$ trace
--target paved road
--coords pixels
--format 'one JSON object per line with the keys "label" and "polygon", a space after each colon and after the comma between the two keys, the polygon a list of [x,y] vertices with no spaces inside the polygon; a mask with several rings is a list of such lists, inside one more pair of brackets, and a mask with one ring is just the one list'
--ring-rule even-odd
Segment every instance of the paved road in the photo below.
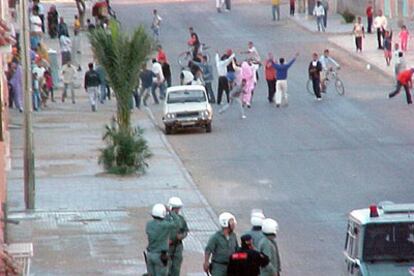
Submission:
{"label": "paved road", "polygon": [[[130,27],[141,23],[150,24],[152,8],[158,8],[164,20],[162,31],[162,42],[173,65],[178,53],[183,50],[188,36],[187,27],[193,26],[203,41],[217,49],[231,48],[241,50],[248,40],[253,40],[263,57],[270,50],[278,57],[282,55],[289,57],[299,50],[301,56],[291,70],[289,79],[290,103],[288,108],[275,109],[266,102],[266,87],[263,79],[259,84],[252,109],[247,111],[247,120],[240,120],[236,110],[223,115],[216,115],[211,135],[198,131],[186,131],[168,138],[191,173],[202,191],[217,213],[227,209],[236,214],[239,222],[239,234],[248,227],[249,213],[252,208],[262,208],[267,216],[275,218],[280,222],[279,244],[282,258],[283,269],[286,275],[338,275],[343,262],[342,254],[346,224],[346,215],[349,210],[367,206],[371,203],[386,200],[398,202],[408,202],[412,200],[412,177],[414,124],[412,118],[414,114],[413,107],[405,104],[401,95],[391,101],[386,99],[386,92],[391,89],[391,80],[374,71],[367,71],[363,65],[349,57],[339,49],[330,48],[342,66],[341,75],[346,85],[347,93],[344,98],[331,93],[321,102],[316,102],[304,89],[307,76],[306,72],[311,53],[327,47],[327,38],[308,33],[289,20],[274,23],[270,21],[269,7],[247,2],[236,4],[230,14],[215,14],[213,2],[192,1],[145,3],[137,4],[130,1],[117,0],[114,4],[124,25]],[[160,107],[153,106],[154,111],[159,114]],[[178,78],[178,67],[174,74]]]}

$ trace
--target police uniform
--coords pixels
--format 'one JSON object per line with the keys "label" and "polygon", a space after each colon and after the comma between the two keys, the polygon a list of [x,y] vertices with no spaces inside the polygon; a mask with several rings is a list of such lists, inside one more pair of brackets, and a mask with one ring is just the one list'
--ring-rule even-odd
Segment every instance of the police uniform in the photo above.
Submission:
{"label": "police uniform", "polygon": [[224,234],[222,229],[213,234],[210,238],[205,249],[205,253],[212,254],[212,260],[210,272],[212,276],[227,276],[227,268],[229,261],[230,256],[237,250],[238,246],[237,237],[235,233],[230,233],[227,238]]}
{"label": "police uniform", "polygon": [[269,239],[267,236],[260,241],[259,246],[259,251],[269,257],[269,263],[266,267],[262,268],[261,267],[260,276],[272,276],[276,273],[280,273],[281,269],[280,260],[277,244],[275,240],[273,239]]}
{"label": "police uniform", "polygon": [[254,248],[258,250],[261,239],[265,237],[261,229],[261,227],[253,227],[253,228],[245,233],[245,235],[250,235],[252,239],[252,241]]}
{"label": "police uniform", "polygon": [[148,237],[147,258],[147,269],[148,273],[152,276],[168,276],[168,255],[167,255],[169,244],[169,238],[171,230],[176,226],[175,222],[171,219],[153,219],[147,223],[146,228],[146,233]]}
{"label": "police uniform", "polygon": [[[183,246],[182,241],[187,235],[189,230],[186,222],[183,216],[174,212],[171,212],[170,216],[177,226],[173,228],[170,233],[169,250],[169,255],[171,259],[171,265],[169,271],[169,276],[179,276],[180,274],[181,265],[183,260]],[[182,239],[177,239],[177,234],[182,235]]]}

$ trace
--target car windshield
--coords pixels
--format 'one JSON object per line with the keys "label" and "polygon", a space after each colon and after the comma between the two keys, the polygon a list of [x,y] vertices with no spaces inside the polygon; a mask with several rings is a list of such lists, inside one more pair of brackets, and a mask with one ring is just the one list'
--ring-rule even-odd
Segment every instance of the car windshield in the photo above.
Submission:
{"label": "car windshield", "polygon": [[176,91],[168,93],[167,103],[179,103],[198,102],[204,102],[206,101],[206,97],[204,91],[200,90],[186,90],[184,91]]}
{"label": "car windshield", "polygon": [[403,222],[399,223],[370,224],[366,226],[364,239],[363,256],[364,261],[394,261],[399,262],[414,261],[414,222]]}

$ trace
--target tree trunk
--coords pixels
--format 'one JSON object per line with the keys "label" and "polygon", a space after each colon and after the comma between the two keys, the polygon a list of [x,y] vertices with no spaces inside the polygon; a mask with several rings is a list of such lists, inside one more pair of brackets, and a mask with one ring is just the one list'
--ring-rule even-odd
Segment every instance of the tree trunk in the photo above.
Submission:
{"label": "tree trunk", "polygon": [[84,0],[75,0],[78,12],[78,14],[81,26],[81,29],[85,29],[85,12],[86,8]]}

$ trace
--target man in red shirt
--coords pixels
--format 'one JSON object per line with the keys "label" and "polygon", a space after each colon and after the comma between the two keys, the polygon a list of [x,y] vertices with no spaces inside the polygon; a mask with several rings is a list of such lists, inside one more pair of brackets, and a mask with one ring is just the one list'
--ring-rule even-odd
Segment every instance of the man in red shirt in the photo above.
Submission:
{"label": "man in red shirt", "polygon": [[368,33],[372,33],[373,14],[373,10],[372,1],[369,1],[366,9],[367,23],[367,31]]}
{"label": "man in red shirt", "polygon": [[412,104],[411,94],[410,92],[410,88],[412,88],[412,76],[414,72],[414,68],[413,68],[402,71],[398,74],[397,79],[397,86],[395,91],[390,93],[388,97],[391,98],[400,93],[401,87],[404,87],[406,93],[407,103],[408,104]]}

